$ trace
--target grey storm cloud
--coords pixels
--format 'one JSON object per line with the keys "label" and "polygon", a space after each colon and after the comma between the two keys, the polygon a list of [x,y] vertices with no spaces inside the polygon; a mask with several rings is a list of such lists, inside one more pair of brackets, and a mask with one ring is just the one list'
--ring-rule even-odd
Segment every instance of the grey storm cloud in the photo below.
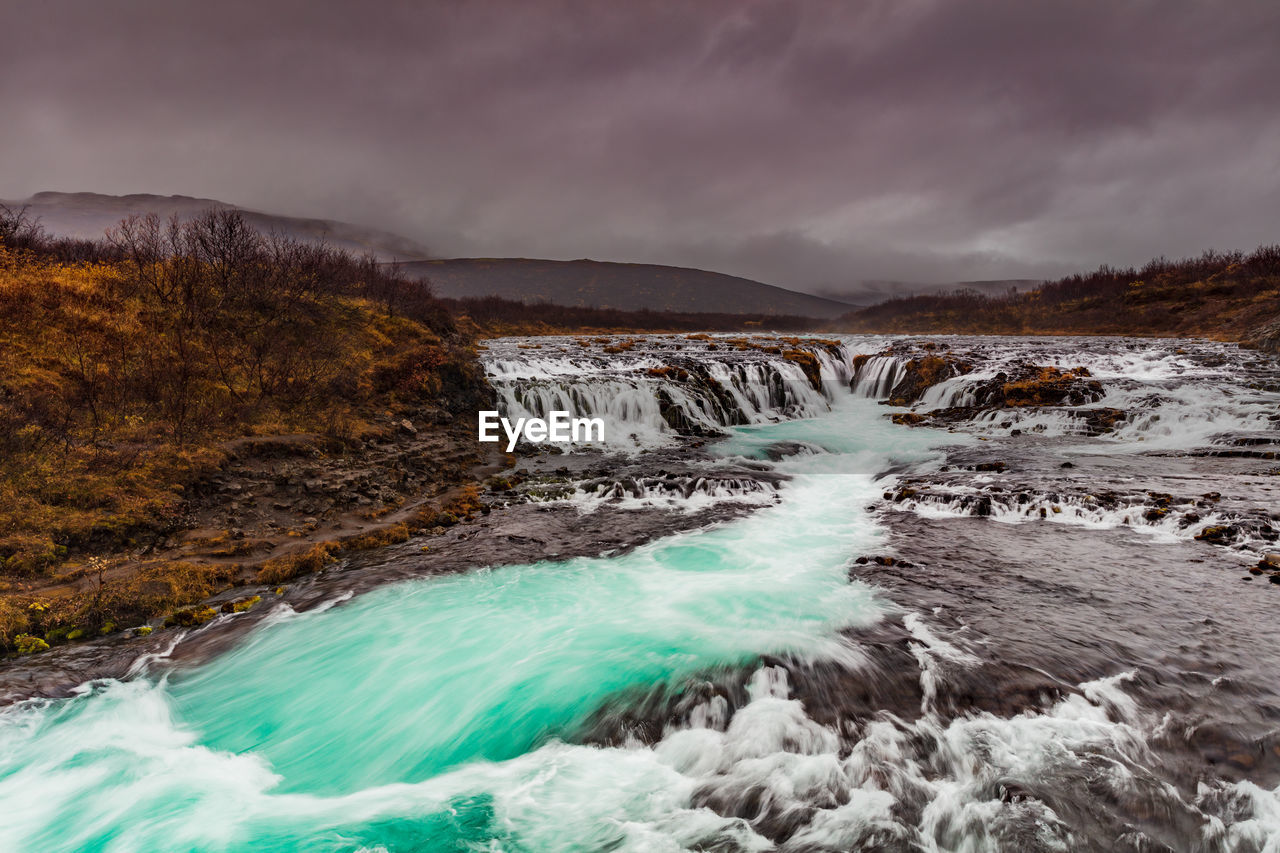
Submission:
{"label": "grey storm cloud", "polygon": [[53,2],[10,4],[0,16],[0,198],[48,190],[201,195],[267,211],[356,221],[403,233],[446,255],[585,257],[704,266],[803,289],[846,287],[866,278],[935,281],[1039,275],[1280,241],[1280,4],[1260,2],[923,2],[732,2],[517,0],[510,2]]}

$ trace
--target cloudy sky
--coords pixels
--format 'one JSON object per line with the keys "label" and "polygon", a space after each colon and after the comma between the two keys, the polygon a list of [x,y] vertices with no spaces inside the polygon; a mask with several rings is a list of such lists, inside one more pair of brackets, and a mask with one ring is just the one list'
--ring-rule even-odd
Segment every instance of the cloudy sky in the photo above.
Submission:
{"label": "cloudy sky", "polygon": [[803,289],[840,288],[865,279],[936,281],[1052,275],[1085,267],[1280,242],[1280,2],[1235,2],[943,2],[516,0],[509,2],[120,2],[46,0],[8,6],[0,15],[0,199],[48,190],[195,195],[275,212],[366,222],[419,239],[442,255],[579,257],[696,265]]}

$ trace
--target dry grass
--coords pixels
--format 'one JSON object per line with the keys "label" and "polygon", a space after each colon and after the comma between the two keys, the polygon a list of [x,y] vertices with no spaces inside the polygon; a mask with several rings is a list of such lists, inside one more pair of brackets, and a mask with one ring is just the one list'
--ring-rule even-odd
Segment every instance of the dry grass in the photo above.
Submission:
{"label": "dry grass", "polygon": [[314,545],[308,549],[266,561],[258,571],[256,577],[258,582],[266,584],[278,584],[292,580],[302,575],[317,572],[337,559],[335,554],[339,549],[339,544],[335,542],[327,542]]}
{"label": "dry grass", "polygon": [[[379,268],[333,252],[246,235],[250,260],[225,269],[204,258],[163,254],[139,260],[118,252],[114,259],[61,262],[54,253],[0,247],[0,649],[13,647],[18,634],[64,629],[93,630],[185,606],[232,582],[228,568],[139,568],[145,555],[187,525],[188,488],[226,462],[228,441],[249,435],[316,434],[340,442],[367,434],[373,420],[432,406],[449,409],[485,386],[471,344],[421,286],[388,278]],[[88,601],[82,591],[91,556],[106,557],[109,568]],[[313,570],[318,554],[292,567],[276,565],[267,574],[283,576]],[[245,546],[230,545],[222,555],[240,556]]]}

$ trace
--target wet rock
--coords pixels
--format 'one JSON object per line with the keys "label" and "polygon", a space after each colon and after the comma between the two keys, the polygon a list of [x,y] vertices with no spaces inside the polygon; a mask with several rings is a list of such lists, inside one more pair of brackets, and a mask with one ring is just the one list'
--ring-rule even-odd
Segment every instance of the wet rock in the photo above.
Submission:
{"label": "wet rock", "polygon": [[1216,525],[1207,527],[1194,537],[1198,541],[1219,545],[1230,545],[1240,534],[1239,528],[1233,525]]}
{"label": "wet rock", "polygon": [[1077,412],[1077,416],[1082,419],[1087,432],[1092,435],[1102,435],[1113,431],[1118,424],[1128,418],[1128,412],[1115,408],[1105,407],[1099,408],[1082,410]]}
{"label": "wet rock", "polygon": [[917,401],[927,389],[953,377],[966,374],[972,371],[972,365],[951,355],[931,355],[920,358],[911,359],[904,365],[903,374],[893,389],[889,401],[889,405],[906,406]]}
{"label": "wet rock", "polygon": [[1054,367],[1040,367],[1036,373],[1004,383],[1000,389],[1003,405],[1009,407],[1074,405],[1083,405],[1100,400],[1104,393],[1102,383],[1091,379],[1091,375],[1087,368],[1081,367],[1065,370]]}
{"label": "wet rock", "polygon": [[1249,334],[1246,345],[1250,347],[1267,353],[1280,354],[1280,320],[1275,320],[1256,328]]}

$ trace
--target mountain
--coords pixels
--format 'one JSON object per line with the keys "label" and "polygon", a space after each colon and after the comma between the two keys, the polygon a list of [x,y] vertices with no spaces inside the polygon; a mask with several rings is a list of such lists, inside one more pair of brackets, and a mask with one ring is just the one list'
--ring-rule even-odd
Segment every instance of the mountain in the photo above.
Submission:
{"label": "mountain", "polygon": [[411,276],[428,278],[441,296],[457,298],[495,296],[527,302],[547,302],[563,306],[662,311],[758,314],[832,318],[850,311],[855,303],[801,293],[728,274],[678,267],[583,260],[568,261],[476,258],[432,260],[426,247],[400,235],[346,222],[285,216],[247,209],[213,199],[143,194],[117,196],[92,193],[40,192],[26,199],[0,202],[14,209],[23,208],[52,235],[96,239],[128,215],[155,213],[163,217],[190,217],[211,208],[239,210],[250,225],[264,232],[275,232],[306,241],[319,241],[358,253],[370,253],[382,261],[396,263]]}
{"label": "mountain", "polygon": [[833,318],[851,310],[852,304],[796,292],[736,276],[689,268],[586,260],[562,261],[516,258],[466,258],[411,262],[398,265],[409,275],[427,278],[439,295],[454,298],[494,296],[527,302],[547,302],[567,306],[685,312],[745,313]]}
{"label": "mountain", "polygon": [[429,251],[418,243],[402,236],[355,224],[329,220],[285,216],[246,209],[220,201],[178,195],[168,196],[137,194],[118,196],[89,193],[40,192],[27,199],[0,202],[14,209],[26,208],[28,215],[39,220],[45,230],[57,236],[97,239],[122,219],[133,214],[155,213],[166,219],[174,213],[181,217],[189,217],[211,208],[240,210],[249,224],[264,232],[274,231],[298,239],[311,242],[323,241],[333,246],[362,254],[367,252],[384,261],[417,260],[430,257]]}

